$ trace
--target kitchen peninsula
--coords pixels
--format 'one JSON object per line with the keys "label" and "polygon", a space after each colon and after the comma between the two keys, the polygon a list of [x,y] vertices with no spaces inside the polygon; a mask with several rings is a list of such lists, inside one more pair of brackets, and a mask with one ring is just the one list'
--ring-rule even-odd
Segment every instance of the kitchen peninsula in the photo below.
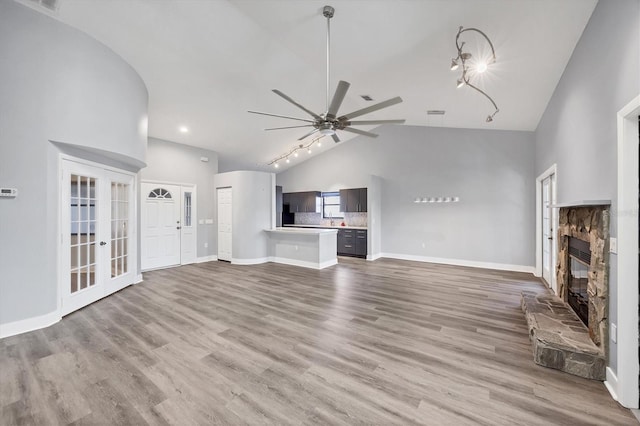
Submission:
{"label": "kitchen peninsula", "polygon": [[337,242],[337,235],[338,231],[334,229],[327,229],[299,228],[290,227],[286,228],[277,228],[264,230],[269,234],[268,245],[268,254],[273,262],[318,269],[322,269],[337,264],[337,254],[336,250]]}

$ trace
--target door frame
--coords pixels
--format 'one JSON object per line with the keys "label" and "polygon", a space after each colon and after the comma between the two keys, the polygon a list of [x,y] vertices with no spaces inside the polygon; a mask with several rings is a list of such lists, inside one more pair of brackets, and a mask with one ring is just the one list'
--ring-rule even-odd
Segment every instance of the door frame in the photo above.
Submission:
{"label": "door frame", "polygon": [[67,270],[65,266],[62,262],[66,258],[61,251],[65,249],[63,231],[65,224],[62,222],[65,217],[64,210],[67,207],[66,200],[61,199],[64,193],[65,195],[63,165],[65,161],[73,162],[82,165],[101,169],[107,171],[127,175],[132,177],[131,191],[130,198],[134,200],[130,214],[130,235],[130,260],[132,267],[132,280],[131,284],[135,284],[139,282],[138,278],[139,274],[138,266],[138,234],[137,219],[139,215],[138,206],[138,175],[128,170],[116,168],[105,164],[73,156],[68,154],[60,153],[58,156],[57,175],[58,173],[58,188],[57,201],[58,205],[57,242],[56,258],[57,270],[57,311],[59,318],[62,317],[62,298],[65,290],[65,286],[68,282],[66,275]]}
{"label": "door frame", "polygon": [[617,152],[618,164],[617,187],[617,209],[615,213],[617,220],[617,253],[610,253],[617,258],[617,349],[617,373],[607,367],[605,384],[614,398],[625,407],[638,409],[639,405],[639,379],[638,318],[639,314],[638,285],[639,262],[638,257],[639,207],[638,202],[639,138],[640,94],[617,113]]}
{"label": "door frame", "polygon": [[[179,266],[198,262],[197,249],[198,251],[198,227],[199,221],[197,211],[198,202],[197,185],[193,183],[175,182],[160,180],[140,179],[140,186],[145,183],[157,185],[165,185],[180,186],[180,204],[181,226],[183,225],[184,207],[184,201],[183,196],[185,188],[190,188],[193,195],[192,200],[192,220],[195,238],[194,239],[193,248],[195,255],[193,262],[184,262],[183,258],[182,241],[182,233],[181,231],[179,240],[180,246],[180,261]],[[140,200],[140,204],[142,204],[144,195],[141,190]],[[143,224],[143,220],[141,216],[140,221],[140,226],[142,231]],[[161,267],[157,268],[152,268],[144,271],[146,271],[157,269],[162,269],[165,267]],[[174,267],[177,265],[170,265],[169,267]],[[143,256],[141,252],[139,256]]]}
{"label": "door frame", "polygon": [[[535,243],[535,276],[542,278],[542,267],[543,269],[542,252],[543,248],[542,243],[544,236],[542,225],[542,212],[543,202],[542,185],[544,180],[550,176],[554,175],[556,179],[551,179],[551,202],[555,203],[557,199],[557,182],[558,178],[557,169],[557,165],[555,163],[536,178],[536,209],[535,216],[536,220]],[[552,256],[552,268],[551,281],[549,284],[554,293],[557,286],[555,272],[554,274],[557,260]],[[557,231],[558,224],[557,209],[551,209],[551,219],[554,232]],[[557,253],[557,248],[554,252]]]}

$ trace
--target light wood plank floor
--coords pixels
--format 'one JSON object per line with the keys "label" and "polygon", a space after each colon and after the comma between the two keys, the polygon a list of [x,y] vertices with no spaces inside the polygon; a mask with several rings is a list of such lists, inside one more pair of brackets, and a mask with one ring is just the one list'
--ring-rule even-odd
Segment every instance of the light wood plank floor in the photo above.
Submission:
{"label": "light wood plank floor", "polygon": [[535,365],[519,300],[521,290],[545,291],[539,281],[530,275],[382,259],[372,262],[341,257],[339,265],[320,271],[275,264],[236,266],[219,261],[145,273],[143,283],[128,288],[64,318],[60,323],[42,330],[0,340],[0,425],[168,424],[365,424],[539,425],[637,424],[634,417],[610,398],[602,382],[590,381]]}

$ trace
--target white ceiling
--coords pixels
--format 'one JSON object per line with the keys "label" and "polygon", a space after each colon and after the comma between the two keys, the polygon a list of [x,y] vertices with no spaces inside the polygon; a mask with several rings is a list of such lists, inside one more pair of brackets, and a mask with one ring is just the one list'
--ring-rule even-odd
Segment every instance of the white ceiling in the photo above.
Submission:
{"label": "white ceiling", "polygon": [[[227,0],[60,0],[56,18],[85,32],[112,48],[141,75],[149,91],[149,136],[216,150],[224,162],[271,171],[265,164],[298,144],[297,138],[307,132],[307,128],[266,132],[262,129],[303,123],[246,113],[249,109],[306,118],[304,113],[270,91],[277,88],[315,112],[322,113],[325,108],[325,66],[326,21],[321,10],[326,3],[337,9],[331,22],[332,54],[332,94],[339,79],[352,83],[340,112],[345,113],[370,105],[359,96],[367,94],[378,102],[399,95],[405,102],[357,119],[407,119],[406,124],[489,129],[534,130],[595,6],[595,0]],[[455,84],[461,73],[449,71],[450,59],[456,55],[454,39],[459,26],[480,28],[492,39],[498,59],[478,84],[496,100],[501,111],[489,125],[484,120],[493,110],[488,100],[469,88],[456,89]],[[469,38],[467,49],[473,53],[486,50],[486,46]],[[429,109],[447,110],[444,117],[426,117]],[[320,151],[336,145],[327,137]],[[180,125],[189,126],[189,134],[180,134]],[[352,135],[341,132],[340,136],[346,144]]]}

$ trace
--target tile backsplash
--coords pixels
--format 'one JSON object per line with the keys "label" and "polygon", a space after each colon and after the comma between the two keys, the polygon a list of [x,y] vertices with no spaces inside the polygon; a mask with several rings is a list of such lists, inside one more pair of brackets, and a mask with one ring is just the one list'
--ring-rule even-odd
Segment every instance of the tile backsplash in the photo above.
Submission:
{"label": "tile backsplash", "polygon": [[[330,226],[331,222],[331,219],[322,218],[322,213],[295,213],[295,224],[302,225],[317,225]],[[367,227],[367,212],[362,212],[360,213],[344,213],[344,219],[334,218],[334,225],[339,225],[344,221],[347,226]]]}

